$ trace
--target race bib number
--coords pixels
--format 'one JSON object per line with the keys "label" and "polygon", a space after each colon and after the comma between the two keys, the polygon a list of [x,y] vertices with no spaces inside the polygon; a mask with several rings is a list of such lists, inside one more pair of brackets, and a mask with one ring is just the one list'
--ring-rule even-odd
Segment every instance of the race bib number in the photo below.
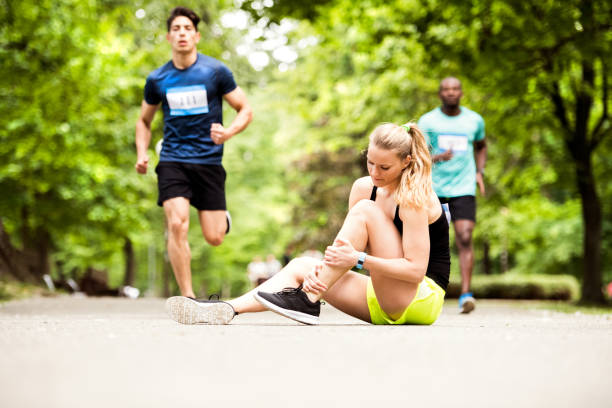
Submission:
{"label": "race bib number", "polygon": [[451,150],[456,153],[463,153],[467,152],[468,148],[468,140],[467,135],[461,134],[440,134],[438,137],[438,148],[443,151]]}
{"label": "race bib number", "polygon": [[209,112],[206,87],[203,85],[196,85],[192,86],[167,88],[166,96],[170,110],[170,115],[175,116],[182,116],[200,114]]}

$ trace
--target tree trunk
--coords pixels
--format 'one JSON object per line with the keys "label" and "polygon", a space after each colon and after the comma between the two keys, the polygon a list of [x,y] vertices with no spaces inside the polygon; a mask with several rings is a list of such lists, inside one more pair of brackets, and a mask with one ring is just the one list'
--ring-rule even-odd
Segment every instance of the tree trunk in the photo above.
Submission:
{"label": "tree trunk", "polygon": [[490,241],[486,240],[483,243],[483,268],[484,274],[489,275],[491,274],[491,266],[490,251],[490,247],[489,242]]}
{"label": "tree trunk", "polygon": [[591,156],[587,152],[586,156],[581,158],[577,163],[576,170],[578,188],[582,202],[582,215],[584,228],[583,253],[583,281],[581,303],[594,303],[601,304],[605,303],[605,299],[602,289],[601,256],[602,214],[601,205],[597,193],[591,166]]}
{"label": "tree trunk", "polygon": [[129,238],[125,238],[124,251],[125,261],[125,265],[124,286],[133,286],[135,275],[135,259],[133,247],[131,240]]}
{"label": "tree trunk", "polygon": [[2,220],[0,218],[0,268],[3,274],[9,275],[22,282],[36,283],[40,283],[40,281],[31,271],[28,264],[27,259],[23,252],[14,247],[11,242],[8,233],[6,233]]}
{"label": "tree trunk", "polygon": [[33,280],[27,280],[32,283],[41,283],[43,275],[50,274],[51,270],[50,264],[51,240],[49,233],[43,227],[38,227],[32,234],[28,231],[26,236],[29,236],[29,241],[23,243],[24,247],[22,251],[19,250]]}
{"label": "tree trunk", "polygon": [[35,276],[43,277],[41,276],[46,275],[51,274],[50,256],[52,243],[50,235],[46,229],[40,227],[36,229],[35,247],[31,249],[35,255],[35,265],[32,271]]}

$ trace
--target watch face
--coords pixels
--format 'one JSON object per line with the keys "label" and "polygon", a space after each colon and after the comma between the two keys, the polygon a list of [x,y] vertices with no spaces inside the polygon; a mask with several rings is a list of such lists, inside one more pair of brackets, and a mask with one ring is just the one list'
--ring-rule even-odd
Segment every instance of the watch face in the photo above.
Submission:
{"label": "watch face", "polygon": [[364,252],[360,252],[359,254],[358,261],[356,266],[358,269],[362,269],[363,267],[364,262],[366,257],[366,253]]}

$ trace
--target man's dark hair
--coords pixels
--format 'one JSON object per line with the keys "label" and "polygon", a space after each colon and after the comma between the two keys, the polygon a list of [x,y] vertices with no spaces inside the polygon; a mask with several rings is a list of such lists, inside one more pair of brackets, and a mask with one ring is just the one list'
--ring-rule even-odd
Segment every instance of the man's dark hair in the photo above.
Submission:
{"label": "man's dark hair", "polygon": [[169,33],[171,25],[175,18],[179,16],[183,16],[189,18],[192,22],[196,31],[198,31],[197,25],[200,21],[199,16],[192,10],[188,8],[179,6],[174,8],[171,12],[170,16],[167,20],[167,29]]}

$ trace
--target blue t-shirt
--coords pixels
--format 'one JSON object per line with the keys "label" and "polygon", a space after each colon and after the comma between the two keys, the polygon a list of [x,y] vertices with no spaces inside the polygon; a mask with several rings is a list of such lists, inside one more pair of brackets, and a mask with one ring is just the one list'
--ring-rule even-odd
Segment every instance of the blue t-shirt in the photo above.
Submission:
{"label": "blue t-shirt", "polygon": [[213,58],[198,53],[196,62],[185,70],[177,69],[171,60],[150,74],[147,78],[144,93],[145,102],[154,106],[161,102],[164,116],[164,139],[159,161],[171,161],[202,164],[222,164],[223,144],[219,145],[214,144],[210,137],[211,123],[222,123],[222,97],[237,87],[231,72],[223,63]]}
{"label": "blue t-shirt", "polygon": [[467,195],[475,195],[476,189],[476,167],[473,146],[474,142],[483,140],[485,136],[485,122],[479,114],[463,106],[459,115],[453,116],[447,116],[439,107],[422,116],[418,122],[418,126],[423,132],[432,148],[432,155],[440,154],[452,148],[453,158],[448,161],[442,161],[434,164],[432,175],[435,193],[440,197],[455,197]]}

